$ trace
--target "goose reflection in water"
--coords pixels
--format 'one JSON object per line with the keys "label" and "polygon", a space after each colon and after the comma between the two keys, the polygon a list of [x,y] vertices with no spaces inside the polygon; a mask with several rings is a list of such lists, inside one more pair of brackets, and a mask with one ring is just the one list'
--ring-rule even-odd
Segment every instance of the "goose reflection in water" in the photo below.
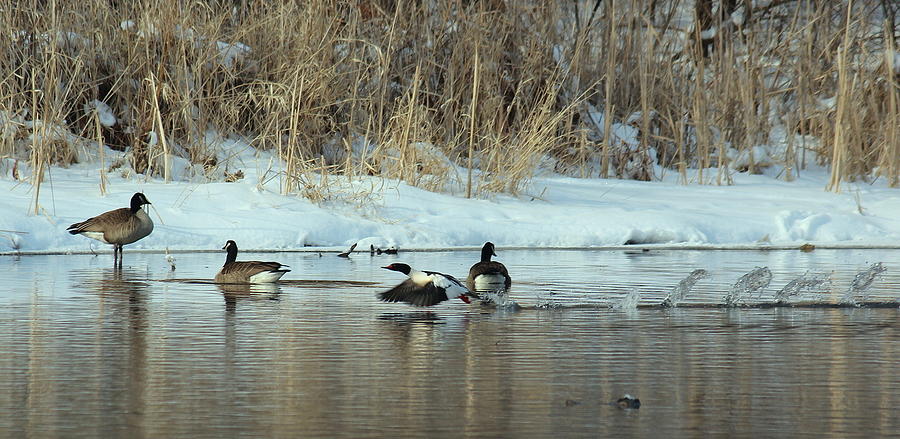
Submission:
{"label": "goose reflection in water", "polygon": [[81,289],[98,297],[102,305],[99,309],[103,316],[114,321],[128,321],[127,338],[134,343],[144,344],[142,340],[146,335],[147,328],[148,298],[150,284],[147,280],[147,273],[139,270],[116,268],[111,269],[102,269],[76,270],[71,272],[75,289]]}
{"label": "goose reflection in water", "polygon": [[225,303],[225,308],[226,312],[232,314],[236,312],[236,308],[238,301],[248,301],[269,300],[276,301],[280,300],[281,288],[278,284],[217,284],[216,286],[223,295]]}
{"label": "goose reflection in water", "polygon": [[70,271],[74,288],[99,298],[98,319],[94,320],[91,326],[84,328],[82,333],[100,333],[98,351],[103,353],[95,357],[93,369],[98,372],[102,380],[109,380],[108,385],[124,376],[126,385],[122,392],[110,394],[112,405],[121,406],[123,411],[130,417],[146,412],[147,402],[145,392],[149,387],[147,367],[148,363],[148,334],[150,326],[148,298],[151,291],[146,271],[119,268],[107,269],[92,269]]}
{"label": "goose reflection in water", "polygon": [[[147,279],[147,273],[131,269],[115,268],[111,269],[101,269],[75,270],[71,272],[75,289],[82,290],[96,295],[105,303],[109,300],[111,305],[127,303],[129,314],[135,317],[145,318],[147,307],[147,294],[149,286]],[[127,298],[127,302],[122,301]]]}

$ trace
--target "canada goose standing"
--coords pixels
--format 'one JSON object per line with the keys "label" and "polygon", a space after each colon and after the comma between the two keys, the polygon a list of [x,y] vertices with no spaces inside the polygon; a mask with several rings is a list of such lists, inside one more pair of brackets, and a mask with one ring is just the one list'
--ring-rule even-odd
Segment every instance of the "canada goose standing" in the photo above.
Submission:
{"label": "canada goose standing", "polygon": [[481,298],[464,286],[453,276],[435,272],[414,270],[409,265],[401,263],[393,263],[382,268],[406,274],[409,278],[400,284],[389,290],[378,294],[379,299],[386,302],[403,302],[422,307],[434,305],[454,297],[471,304],[470,297]]}
{"label": "canada goose standing", "polygon": [[81,222],[70,225],[66,230],[73,235],[79,234],[105,243],[114,245],[114,264],[121,266],[123,246],[137,241],[147,236],[152,232],[154,225],[148,214],[142,209],[142,205],[151,204],[143,193],[138,192],[132,196],[129,208],[121,208],[106,212]]}
{"label": "canada goose standing", "polygon": [[215,283],[273,283],[279,280],[283,275],[291,270],[282,268],[287,266],[277,262],[245,261],[236,261],[238,248],[234,240],[228,240],[223,248],[227,252],[226,261],[220,271],[215,275]]}
{"label": "canada goose standing", "polygon": [[495,261],[491,261],[491,256],[496,256],[494,244],[490,242],[486,242],[482,249],[480,262],[476,263],[471,267],[466,281],[466,285],[470,290],[481,292],[487,291],[508,290],[511,285],[511,279],[507,269],[502,263]]}

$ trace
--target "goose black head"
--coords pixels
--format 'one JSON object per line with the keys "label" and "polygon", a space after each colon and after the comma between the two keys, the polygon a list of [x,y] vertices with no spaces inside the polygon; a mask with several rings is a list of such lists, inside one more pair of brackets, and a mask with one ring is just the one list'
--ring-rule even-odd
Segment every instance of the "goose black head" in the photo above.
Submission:
{"label": "goose black head", "polygon": [[641,405],[640,400],[631,396],[631,395],[626,394],[621,398],[616,401],[616,405],[620,408],[627,409],[639,409]]}
{"label": "goose black head", "polygon": [[136,192],[132,197],[130,202],[130,206],[132,213],[137,212],[143,205],[147,204],[151,204],[144,194],[140,192]]}
{"label": "goose black head", "polygon": [[411,267],[409,265],[402,263],[393,263],[389,265],[382,268],[403,273],[408,276],[411,271]]}
{"label": "goose black head", "polygon": [[486,242],[482,249],[481,260],[487,262],[491,260],[491,256],[496,256],[494,244],[491,242]]}
{"label": "goose black head", "polygon": [[227,251],[226,264],[230,263],[235,261],[237,256],[238,248],[236,242],[232,240],[228,240],[222,249]]}

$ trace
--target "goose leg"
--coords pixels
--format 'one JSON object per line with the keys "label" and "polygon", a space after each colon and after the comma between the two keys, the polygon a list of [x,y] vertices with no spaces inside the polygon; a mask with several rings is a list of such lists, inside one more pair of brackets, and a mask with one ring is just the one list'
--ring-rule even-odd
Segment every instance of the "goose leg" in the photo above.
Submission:
{"label": "goose leg", "polygon": [[122,249],[120,245],[114,245],[114,267],[118,267],[121,268],[122,264]]}

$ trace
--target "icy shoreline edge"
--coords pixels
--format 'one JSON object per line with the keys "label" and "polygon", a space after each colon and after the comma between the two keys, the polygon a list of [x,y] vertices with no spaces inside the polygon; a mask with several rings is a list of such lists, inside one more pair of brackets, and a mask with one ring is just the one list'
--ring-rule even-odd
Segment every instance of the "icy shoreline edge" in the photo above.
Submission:
{"label": "icy shoreline edge", "polygon": [[[525,250],[550,251],[739,251],[803,251],[805,243],[788,245],[759,245],[737,244],[733,245],[705,244],[655,244],[633,245],[576,247],[570,246],[550,246],[546,247],[526,246],[517,246],[503,247],[502,251],[521,251]],[[0,256],[43,256],[66,255],[90,255],[113,254],[111,249],[92,250],[77,250],[1,251]],[[900,250],[900,244],[885,245],[871,244],[810,244],[816,246],[810,252],[817,250]],[[250,249],[241,249],[242,253],[320,253],[341,252],[347,249],[332,247],[311,247],[276,249],[272,248]],[[221,253],[222,249],[196,248],[186,249],[126,249],[127,253],[158,254]],[[414,253],[473,251],[479,251],[481,247],[465,246],[440,248],[435,247],[403,248],[399,253]],[[358,250],[353,253],[359,255],[369,254],[369,250]]]}

